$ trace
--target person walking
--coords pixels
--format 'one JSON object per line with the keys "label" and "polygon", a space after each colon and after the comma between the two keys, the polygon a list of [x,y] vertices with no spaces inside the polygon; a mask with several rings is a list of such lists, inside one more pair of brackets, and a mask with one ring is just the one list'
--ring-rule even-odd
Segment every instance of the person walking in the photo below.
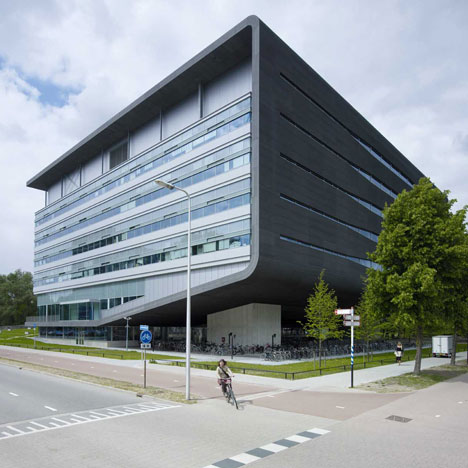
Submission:
{"label": "person walking", "polygon": [[216,372],[218,377],[218,384],[221,386],[223,394],[227,399],[226,383],[226,380],[231,378],[234,377],[234,376],[232,372],[227,365],[227,363],[224,359],[220,359],[222,360],[219,360],[218,365]]}
{"label": "person walking", "polygon": [[398,342],[394,353],[396,357],[396,362],[399,364],[397,365],[401,365],[401,361],[403,353],[403,347],[401,342]]}

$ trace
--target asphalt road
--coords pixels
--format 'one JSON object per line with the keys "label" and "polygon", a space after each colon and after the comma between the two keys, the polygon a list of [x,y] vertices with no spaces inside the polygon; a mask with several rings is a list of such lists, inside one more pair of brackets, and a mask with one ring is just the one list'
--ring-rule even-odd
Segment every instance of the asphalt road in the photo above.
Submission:
{"label": "asphalt road", "polygon": [[137,400],[135,395],[119,391],[88,384],[5,365],[0,364],[0,425],[20,421],[67,413],[133,403]]}

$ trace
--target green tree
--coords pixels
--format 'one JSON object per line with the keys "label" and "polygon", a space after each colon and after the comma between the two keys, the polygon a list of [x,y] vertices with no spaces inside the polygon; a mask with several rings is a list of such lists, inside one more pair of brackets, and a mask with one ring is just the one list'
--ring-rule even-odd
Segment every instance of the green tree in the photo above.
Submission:
{"label": "green tree", "polygon": [[372,303],[365,290],[361,297],[357,307],[355,309],[355,314],[360,316],[360,326],[355,328],[356,338],[362,340],[366,343],[367,361],[370,361],[370,341],[375,339],[381,337],[385,330],[385,324],[373,308]]}
{"label": "green tree", "polygon": [[422,347],[424,333],[429,331],[448,307],[455,308],[459,303],[461,295],[457,293],[465,273],[467,254],[465,235],[465,222],[466,208],[453,213],[452,208],[455,201],[448,198],[449,191],[442,192],[434,186],[429,179],[423,178],[409,191],[403,191],[390,206],[385,207],[383,215],[382,229],[375,252],[370,255],[371,260],[379,264],[381,269],[368,269],[367,288],[372,307],[395,329],[409,330],[415,336],[417,346],[414,373],[419,375],[421,368]]}
{"label": "green tree", "polygon": [[7,275],[0,275],[0,325],[16,325],[23,324],[27,316],[36,315],[36,299],[33,293],[33,289],[32,274],[28,272],[24,272],[20,270],[16,271]]}
{"label": "green tree", "polygon": [[308,336],[318,340],[319,346],[319,367],[321,367],[322,343],[329,338],[340,338],[344,332],[340,328],[342,317],[334,314],[334,311],[337,307],[337,299],[334,290],[330,289],[324,279],[324,270],[320,274],[318,283],[315,284],[313,293],[307,298],[307,305],[305,309],[305,321],[300,323]]}

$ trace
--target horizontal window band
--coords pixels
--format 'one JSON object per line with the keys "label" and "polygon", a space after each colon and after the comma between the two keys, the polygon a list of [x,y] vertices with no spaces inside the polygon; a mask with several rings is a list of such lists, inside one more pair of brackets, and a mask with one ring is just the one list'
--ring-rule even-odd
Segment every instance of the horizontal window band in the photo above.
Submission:
{"label": "horizontal window band", "polygon": [[[139,198],[121,205],[107,209],[105,213],[101,212],[101,214],[88,218],[87,222],[79,223],[68,227],[65,233],[63,228],[58,232],[53,233],[36,240],[35,244],[36,248],[46,242],[49,242],[57,238],[65,235],[121,213],[125,211],[128,204],[134,204],[129,207],[130,209],[160,198],[166,194],[170,193],[170,189],[161,188],[142,194]],[[250,163],[250,153],[245,153],[244,155],[230,160],[209,169],[203,170],[187,178],[182,179],[178,183],[179,188],[184,188],[216,176],[230,171],[236,168]]]}
{"label": "horizontal window band", "polygon": [[[98,230],[56,245],[35,252],[35,261],[40,261],[45,255],[54,256],[65,251],[70,251],[83,245],[88,245],[128,231],[131,226],[139,225],[143,226],[163,219],[167,213],[182,214],[187,211],[187,201],[183,200],[175,200],[168,204],[161,207],[156,207],[149,211],[139,214],[128,219],[121,220],[116,223],[106,226]],[[211,188],[192,196],[191,200],[192,210],[207,206],[207,201],[218,198],[222,196],[224,200],[250,193],[251,181],[250,177],[245,177],[235,182],[225,182],[222,186]]]}
{"label": "horizontal window band", "polygon": [[[141,266],[179,259],[187,256],[187,247],[169,251],[165,251],[125,261],[122,261],[107,265],[67,274],[66,276],[59,279],[60,275],[65,275],[65,273],[59,273],[59,277],[52,277],[35,281],[34,283],[36,287],[49,284],[87,277],[108,273],[116,271],[125,270]],[[191,246],[191,255],[195,256],[202,254],[250,245],[250,234],[244,234],[215,241],[215,248],[210,248],[214,243],[210,242]],[[210,250],[205,251],[202,249],[209,244]]]}
{"label": "horizontal window band", "polygon": [[[72,272],[83,266],[87,268],[98,266],[103,262],[108,261],[113,262],[126,260],[129,256],[137,254],[141,256],[144,249],[163,249],[167,247],[178,247],[186,245],[187,235],[184,229],[183,233],[174,234],[170,237],[163,239],[152,239],[143,244],[135,246],[126,246],[112,252],[107,252],[98,256],[81,260],[75,260],[75,262],[59,266],[53,266],[39,272],[35,272],[34,277],[36,279],[54,275],[58,272]],[[227,220],[222,224],[212,227],[192,231],[192,244],[204,242],[208,236],[224,235],[223,236],[238,234],[246,230],[250,230],[250,218],[235,221]]]}
{"label": "horizontal window band", "polygon": [[313,98],[306,92],[302,89],[283,73],[280,73],[280,77],[300,93],[309,101],[336,123],[344,129],[378,160],[394,173],[402,180],[410,186],[414,184],[391,163],[376,151],[365,141],[335,117]]}
{"label": "horizontal window band", "polygon": [[280,198],[288,202],[298,206],[302,208],[312,212],[318,215],[326,218],[334,222],[344,226],[358,233],[374,242],[378,242],[378,236],[374,233],[359,227],[350,224],[343,221],[320,210],[318,210],[306,204],[288,196],[280,193]]}
{"label": "horizontal window band", "polygon": [[[185,212],[169,218],[157,220],[150,224],[126,231],[116,235],[75,248],[69,251],[64,255],[63,253],[34,262],[36,267],[86,252],[94,251],[98,249],[153,232],[187,222],[188,216],[187,209]],[[246,194],[235,197],[233,197],[222,202],[197,209],[192,211],[191,215],[192,221],[205,216],[226,211],[241,206],[243,206],[250,203],[250,194]]]}
{"label": "horizontal window band", "polygon": [[340,191],[347,195],[378,216],[383,217],[382,210],[368,201],[361,198],[357,196],[337,185],[333,182],[322,176],[316,172],[282,153],[280,153],[280,157],[287,162],[312,175],[323,182]]}
{"label": "horizontal window band", "polygon": [[[73,195],[77,199],[72,199],[64,205],[62,204],[58,210],[51,211],[46,209],[41,212],[42,218],[36,214],[36,226],[46,222],[81,204],[98,196],[103,187],[106,187],[104,191],[109,191],[111,188],[107,187],[109,184],[115,184],[120,180],[139,170],[138,176],[145,172],[140,170],[143,163],[145,167],[161,159],[167,159],[169,152],[176,152],[174,158],[186,153],[183,148],[188,146],[212,132],[216,131],[220,128],[230,125],[233,121],[242,117],[246,112],[250,112],[250,108],[251,98],[249,97],[236,103],[232,106],[211,117],[211,118],[186,130],[184,134],[173,137],[180,139],[185,133],[188,137],[170,148],[162,150],[171,140],[125,162],[128,174],[122,177],[121,174],[125,169],[124,165],[108,174],[109,177],[118,177],[116,178],[102,182],[97,181],[92,185],[86,187],[87,193],[78,195],[78,194]],[[209,131],[206,128],[194,136],[192,131],[198,127],[202,128],[211,120],[217,120],[221,114],[227,114],[231,114],[211,127],[215,128]],[[93,191],[96,187],[101,187],[100,189]],[[155,155],[154,153],[158,151],[163,151]],[[135,160],[140,160],[135,166]],[[156,166],[162,166],[163,162]],[[198,143],[194,148],[200,146]],[[212,140],[208,138],[207,142]]]}
{"label": "horizontal window band", "polygon": [[392,189],[388,187],[382,182],[378,179],[370,174],[366,171],[332,148],[299,124],[281,112],[280,115],[281,117],[303,133],[330,152],[348,164],[360,174],[385,193],[395,199],[397,195]]}
{"label": "horizontal window band", "polygon": [[[250,136],[246,137],[245,136],[227,143],[220,149],[211,150],[200,157],[192,161],[188,161],[181,167],[176,168],[165,174],[163,177],[174,182],[182,178],[182,176],[188,177],[206,169],[209,163],[214,162],[216,166],[225,161],[231,160],[239,155],[244,154],[250,150]],[[35,231],[35,239],[47,233],[51,233],[64,223],[68,225],[80,216],[86,215],[89,219],[97,214],[121,205],[123,202],[128,203],[130,199],[135,199],[141,197],[144,189],[153,191],[154,183],[151,181],[147,181],[126,191],[122,192],[87,209],[55,224]],[[250,122],[250,112],[246,116],[247,120],[237,122],[241,127]],[[110,202],[114,204],[109,206]]]}
{"label": "horizontal window band", "polygon": [[286,236],[280,234],[280,239],[291,243],[305,247],[339,257],[359,264],[366,267],[366,268],[381,269],[380,265],[367,259],[351,256],[338,252],[331,250],[312,244]]}

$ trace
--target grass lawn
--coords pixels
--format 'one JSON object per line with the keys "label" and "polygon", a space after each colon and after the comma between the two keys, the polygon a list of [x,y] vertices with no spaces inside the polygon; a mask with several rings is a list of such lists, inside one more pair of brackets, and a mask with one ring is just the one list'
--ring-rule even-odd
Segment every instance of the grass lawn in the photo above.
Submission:
{"label": "grass lawn", "polygon": [[[91,347],[61,344],[53,344],[43,342],[36,338],[36,349],[69,353],[118,359],[122,359],[137,360],[141,358],[141,351],[130,351]],[[34,342],[32,337],[35,330],[21,329],[15,330],[2,330],[0,334],[0,345],[5,345],[26,348],[34,348]],[[182,359],[176,356],[156,354],[147,352],[147,359],[167,360]],[[27,332],[30,334],[25,334]]]}
{"label": "grass lawn", "polygon": [[414,375],[410,373],[384,379],[359,386],[358,388],[372,391],[380,393],[410,392],[416,390],[426,388],[440,382],[459,376],[468,372],[468,365],[464,362],[458,362],[455,366],[447,364],[423,370],[419,376]]}

